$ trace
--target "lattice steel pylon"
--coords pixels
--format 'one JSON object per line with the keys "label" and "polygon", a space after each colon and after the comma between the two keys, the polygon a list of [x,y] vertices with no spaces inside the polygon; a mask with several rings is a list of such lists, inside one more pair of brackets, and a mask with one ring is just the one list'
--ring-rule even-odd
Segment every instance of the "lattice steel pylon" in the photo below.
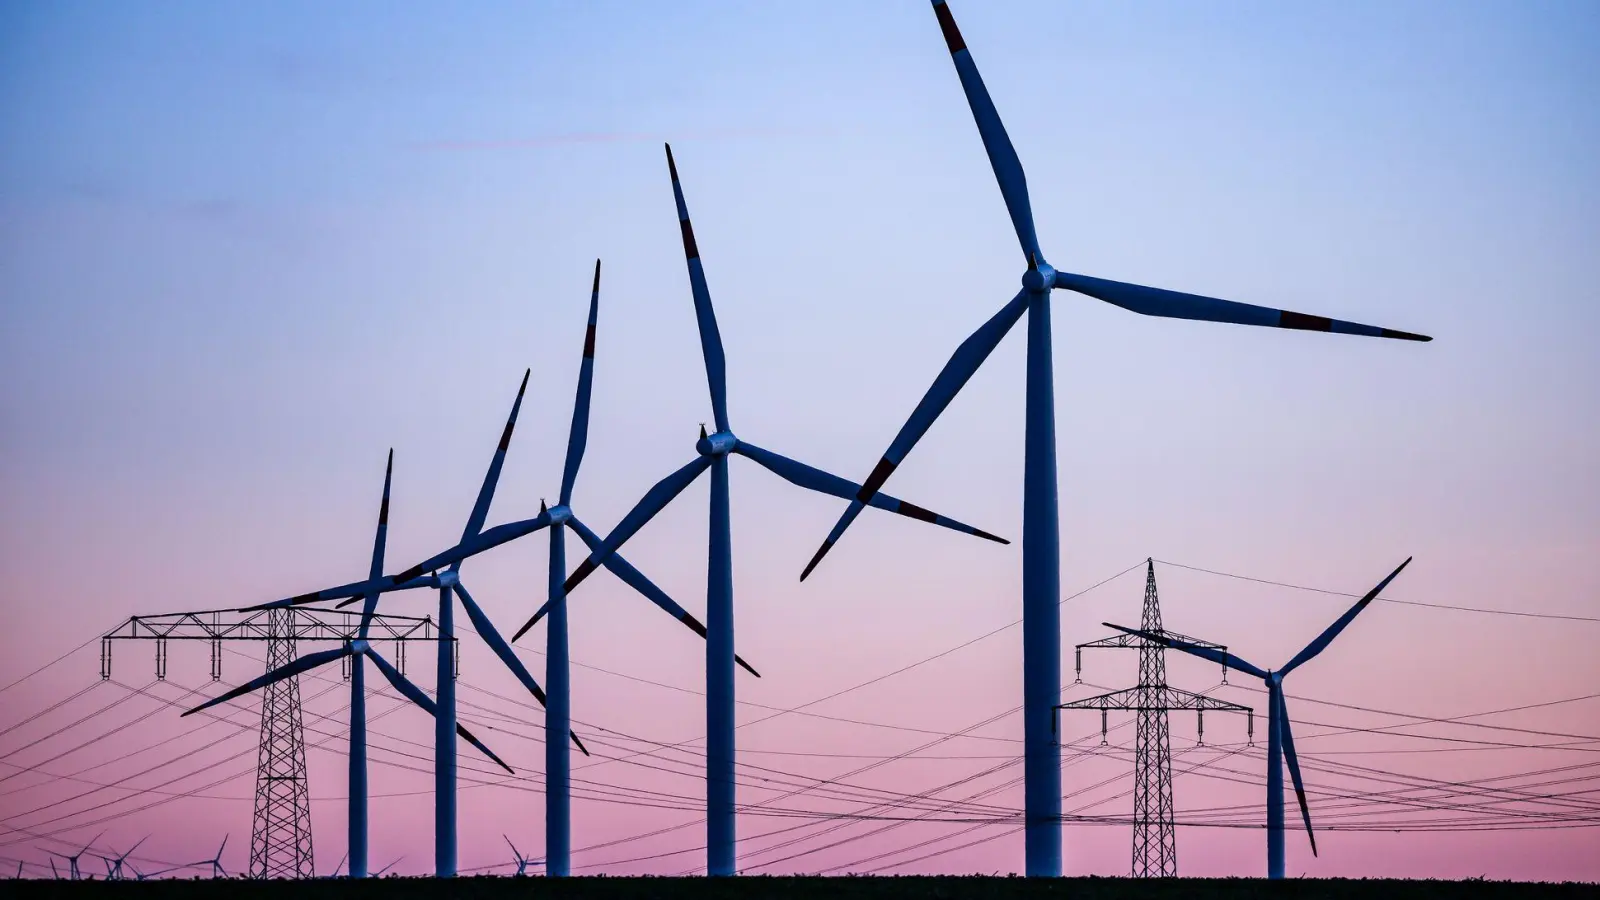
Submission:
{"label": "lattice steel pylon", "polygon": [[[1137,648],[1141,654],[1138,686],[1060,705],[1058,709],[1099,709],[1102,715],[1102,744],[1104,740],[1107,710],[1130,710],[1136,712],[1134,822],[1131,874],[1135,877],[1177,877],[1177,859],[1168,711],[1196,709],[1203,742],[1203,711],[1209,709],[1247,713],[1248,731],[1253,738],[1253,712],[1248,707],[1170,687],[1166,681],[1163,646],[1133,635],[1122,634],[1076,646],[1076,667],[1080,675],[1083,648]],[[1147,576],[1141,623],[1141,631],[1169,635],[1192,644],[1226,650],[1219,645],[1163,631],[1153,561],[1147,558]]]}
{"label": "lattice steel pylon", "polygon": [[[309,797],[298,680],[297,676],[263,687],[249,873],[252,878],[313,878]],[[206,610],[131,617],[101,637],[101,679],[112,678],[113,646],[120,641],[153,641],[156,677],[164,681],[167,674],[167,644],[172,641],[202,641],[210,644],[211,680],[222,680],[223,641],[265,642],[267,672],[295,660],[297,641],[349,643],[358,636],[361,611],[302,607],[236,610]],[[439,640],[432,618],[377,614],[372,617],[370,640],[394,640],[394,664],[399,671],[405,671],[407,642]],[[344,677],[350,677],[347,658]]]}
{"label": "lattice steel pylon", "polygon": [[[252,878],[311,878],[314,874],[308,786],[298,676],[271,683],[262,690],[260,738],[249,869]],[[266,672],[292,662],[297,657],[292,607],[268,610]]]}

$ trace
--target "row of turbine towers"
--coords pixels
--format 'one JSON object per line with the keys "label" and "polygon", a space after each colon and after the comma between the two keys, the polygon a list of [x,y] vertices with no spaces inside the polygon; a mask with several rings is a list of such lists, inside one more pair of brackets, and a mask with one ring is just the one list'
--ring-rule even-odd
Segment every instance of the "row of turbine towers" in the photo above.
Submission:
{"label": "row of turbine towers", "polygon": [[[1036,238],[1023,168],[947,4],[933,0],[933,9],[1026,260],[1021,290],[958,347],[864,482],[858,484],[752,444],[732,432],[727,407],[724,352],[700,255],[670,146],[668,161],[716,431],[701,430],[693,459],[655,484],[603,540],[578,519],[569,504],[586,442],[598,309],[600,264],[596,263],[584,352],[558,504],[535,517],[484,528],[528,380],[523,382],[459,542],[398,574],[383,575],[392,451],[368,576],[360,581],[263,605],[267,607],[334,601],[363,604],[361,629],[347,647],[307,655],[213,699],[190,713],[345,657],[351,657],[350,874],[367,874],[364,667],[369,660],[393,687],[435,718],[435,869],[443,877],[456,872],[456,736],[510,771],[508,766],[457,721],[450,652],[457,598],[483,640],[546,710],[546,873],[570,873],[570,746],[588,753],[571,729],[566,599],[596,568],[605,568],[706,640],[707,872],[716,876],[736,873],[734,696],[736,665],[757,674],[735,651],[728,457],[741,455],[796,485],[848,501],[845,512],[800,575],[804,581],[867,505],[1004,544],[1002,538],[883,493],[882,486],[1012,327],[1028,313],[1022,568],[1026,873],[1031,876],[1061,875],[1061,757],[1053,726],[1061,688],[1059,544],[1050,307],[1053,289],[1080,293],[1142,315],[1419,341],[1427,336],[1324,317],[1072,274],[1047,263]],[[473,556],[545,528],[551,533],[548,600],[511,639],[548,617],[546,690],[532,677],[461,581],[462,564]],[[706,622],[701,623],[619,555],[620,548],[687,486],[708,470],[711,477]],[[1399,572],[1398,568],[1280,671],[1263,670],[1229,655],[1158,633],[1121,629],[1151,641],[1220,662],[1263,679],[1268,689],[1268,876],[1284,875],[1282,762],[1288,765],[1309,833],[1310,821],[1281,691],[1282,676],[1323,649]],[[381,594],[419,588],[438,590],[440,633],[436,698],[429,698],[374,649],[366,636]],[[572,529],[590,553],[567,578],[563,529]]]}

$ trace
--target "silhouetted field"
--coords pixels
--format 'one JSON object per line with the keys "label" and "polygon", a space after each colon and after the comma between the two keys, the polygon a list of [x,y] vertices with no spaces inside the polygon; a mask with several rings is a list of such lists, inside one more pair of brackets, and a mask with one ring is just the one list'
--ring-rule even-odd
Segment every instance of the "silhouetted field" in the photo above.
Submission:
{"label": "silhouetted field", "polygon": [[1508,900],[1537,897],[1600,899],[1600,885],[1480,881],[1291,879],[1275,883],[1259,879],[1201,879],[1139,880],[1116,878],[1075,878],[1052,880],[985,877],[745,877],[736,879],[587,877],[561,880],[479,877],[442,880],[394,877],[356,882],[337,880],[259,882],[242,880],[201,880],[142,882],[9,881],[4,887],[9,898],[74,896],[161,897],[230,900],[315,900],[319,898],[520,898],[572,898],[576,900],[617,900],[694,898],[698,900],[766,900],[900,898],[907,900],[1010,900],[1016,898],[1070,898],[1074,900],[1162,900],[1182,898],[1315,898],[1319,900],[1372,900],[1381,896],[1429,900]]}

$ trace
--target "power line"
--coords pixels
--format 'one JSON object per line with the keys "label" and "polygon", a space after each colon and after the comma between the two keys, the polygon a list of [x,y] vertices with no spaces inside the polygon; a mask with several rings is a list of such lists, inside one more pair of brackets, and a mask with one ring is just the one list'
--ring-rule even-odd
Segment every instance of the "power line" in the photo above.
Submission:
{"label": "power line", "polygon": [[[1482,608],[1394,599],[1380,596],[1378,600],[1389,603],[1447,610],[1540,619],[1600,623],[1600,617],[1595,617],[1524,611]],[[1295,584],[1226,572],[1164,560],[1155,560],[1161,564],[1192,571],[1272,586],[1342,597],[1358,597],[1363,595]]]}

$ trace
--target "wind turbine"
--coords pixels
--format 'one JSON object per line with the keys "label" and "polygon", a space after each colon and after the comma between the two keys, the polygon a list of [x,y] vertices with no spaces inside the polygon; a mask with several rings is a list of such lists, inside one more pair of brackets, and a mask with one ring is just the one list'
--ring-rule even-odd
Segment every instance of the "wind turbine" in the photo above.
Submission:
{"label": "wind turbine", "polygon": [[[567,574],[564,525],[574,531],[592,551],[600,546],[602,540],[579,519],[571,508],[573,491],[586,446],[594,370],[601,263],[596,261],[585,339],[558,503],[553,509],[541,505],[539,517],[499,529],[499,534],[526,533],[550,526],[548,600],[512,638],[514,642],[548,613],[546,650],[547,674],[545,765],[546,791],[546,873],[552,877],[570,874],[570,747],[560,736],[570,733],[570,693],[568,621],[563,580]],[[624,559],[613,552],[603,564],[619,578],[704,639],[708,632],[703,624]],[[487,548],[466,542],[394,577],[398,584],[428,568],[458,563],[467,555]],[[739,657],[735,661],[753,674],[759,674]]]}
{"label": "wind turbine", "polygon": [[[670,146],[666,149],[717,431],[707,436],[703,425],[696,446],[697,458],[655,484],[567,580],[562,589],[569,593],[707,468],[711,473],[707,611],[707,740],[708,872],[713,875],[729,875],[735,872],[734,765],[734,648],[732,563],[728,456],[740,454],[799,487],[841,498],[856,496],[859,485],[737,438],[731,430],[726,405],[725,358],[707,284]],[[878,495],[870,505],[1004,544],[1004,539],[886,495]]]}
{"label": "wind turbine", "polygon": [[210,875],[214,878],[227,878],[228,874],[220,861],[228,839],[231,835],[226,834],[215,857],[187,864],[191,867],[208,865],[212,867]]}
{"label": "wind turbine", "polygon": [[373,877],[382,877],[392,869],[406,857],[403,853],[401,856],[397,858],[389,864],[376,872]]}
{"label": "wind turbine", "polygon": [[[456,727],[456,697],[451,643],[454,635],[454,605],[452,594],[460,600],[475,631],[542,705],[547,705],[547,696],[462,583],[459,574],[464,560],[482,549],[454,555],[444,573],[421,577],[420,572],[445,564],[431,561],[394,579],[374,575],[360,592],[371,597],[419,580],[439,588],[439,643],[437,666],[436,764],[435,769],[436,822],[435,845],[437,877],[453,877],[457,870],[456,753],[450,737]],[[460,541],[453,550],[480,545],[485,535],[484,526],[515,427],[531,369],[525,374]],[[568,735],[581,752],[588,754],[579,739],[569,731]],[[355,602],[354,595],[339,606]]]}
{"label": "wind turbine", "polygon": [[82,876],[79,861],[102,836],[105,832],[101,833],[88,842],[75,854],[69,855],[51,852],[69,863],[69,880],[79,880]]}
{"label": "wind turbine", "polygon": [[503,836],[513,853],[516,869],[515,876],[520,877],[525,876],[527,866],[536,861],[531,858],[523,856],[520,852],[510,840],[508,836],[503,834]]}
{"label": "wind turbine", "polygon": [[802,581],[842,535],[864,505],[874,505],[878,491],[1024,312],[1028,313],[1024,495],[1023,577],[1024,720],[1026,873],[1031,876],[1061,875],[1061,804],[1060,749],[1052,732],[1052,714],[1060,690],[1059,545],[1050,310],[1052,288],[1080,293],[1143,315],[1423,341],[1427,336],[1300,313],[1095,278],[1057,270],[1047,263],[1036,238],[1023,169],[970,53],[944,0],[931,2],[984,145],[1027,264],[1020,291],[957,348],[803,572]]}
{"label": "wind turbine", "polygon": [[1161,633],[1145,632],[1106,623],[1110,627],[1261,678],[1268,689],[1267,801],[1267,836],[1268,878],[1283,879],[1285,869],[1283,780],[1282,765],[1286,760],[1314,857],[1317,851],[1282,687],[1283,679],[1295,669],[1316,656],[1366,608],[1411,561],[1409,557],[1278,671],[1264,670],[1224,650],[1196,645]]}
{"label": "wind turbine", "polygon": [[[348,758],[348,853],[350,861],[350,878],[365,878],[368,873],[368,812],[365,660],[370,659],[382,674],[399,693],[438,719],[438,706],[384,658],[370,642],[369,635],[378,597],[376,591],[363,594],[364,604],[357,637],[341,648],[310,653],[183,713],[187,716],[228,701],[271,684],[347,658],[352,660],[350,679],[350,750]],[[381,573],[385,554],[392,474],[393,452],[391,448],[388,458],[369,571],[375,579]],[[509,772],[510,768],[463,726],[452,721],[453,731]],[[440,633],[440,641],[449,653],[447,635]],[[453,746],[453,737],[445,739]]]}
{"label": "wind turbine", "polygon": [[124,863],[150,835],[146,835],[137,842],[124,853],[113,857],[100,856],[107,866],[107,880],[123,880],[123,867]]}

